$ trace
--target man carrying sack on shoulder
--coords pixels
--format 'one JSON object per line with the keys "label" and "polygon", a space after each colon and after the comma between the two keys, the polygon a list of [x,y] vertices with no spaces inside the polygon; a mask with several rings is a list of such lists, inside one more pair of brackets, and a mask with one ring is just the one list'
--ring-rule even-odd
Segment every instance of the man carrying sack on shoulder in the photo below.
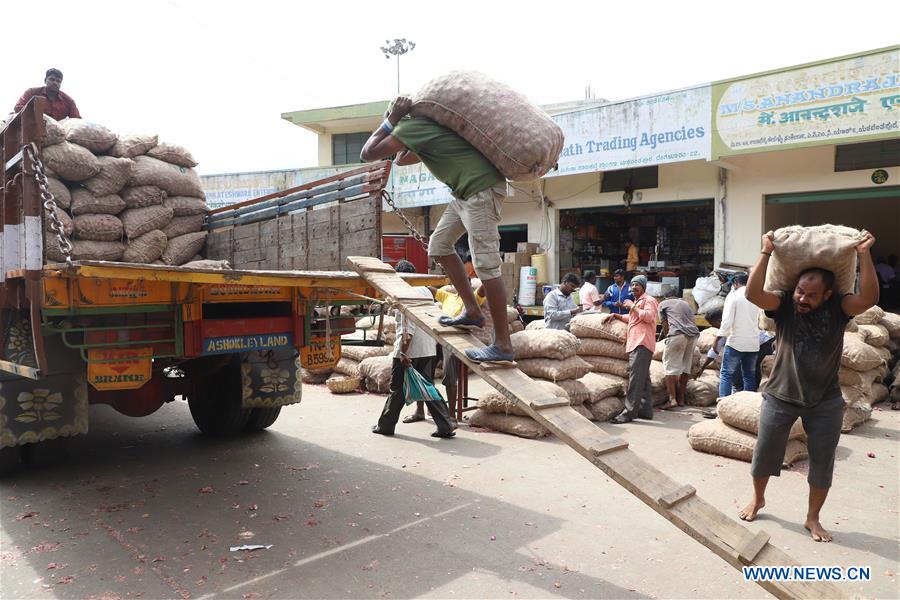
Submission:
{"label": "man carrying sack on shoulder", "polygon": [[432,174],[451,189],[454,199],[448,206],[431,236],[428,251],[429,255],[440,263],[464,302],[465,310],[457,317],[441,316],[440,323],[445,326],[462,328],[483,327],[485,318],[476,300],[463,264],[454,249],[455,242],[464,234],[468,236],[474,267],[486,290],[487,302],[494,326],[494,343],[484,348],[471,348],[466,350],[467,357],[476,362],[495,362],[512,361],[514,357],[506,314],[506,290],[501,276],[500,237],[498,229],[506,186],[505,179],[495,166],[468,142],[453,131],[427,118],[407,116],[412,106],[410,98],[400,96],[393,103],[384,122],[370,137],[362,149],[361,158],[365,163],[396,156],[395,164],[403,166],[423,162]]}
{"label": "man carrying sack on shoulder", "polygon": [[838,375],[841,361],[845,328],[850,319],[875,305],[879,298],[878,282],[870,251],[875,239],[865,230],[855,248],[860,263],[859,292],[842,294],[835,288],[835,272],[819,268],[808,268],[801,273],[793,290],[768,291],[764,287],[770,256],[780,253],[771,230],[762,237],[762,251],[746,285],[746,298],[774,319],[779,345],[771,375],[764,388],[757,443],[754,449],[751,468],[755,497],[739,513],[741,519],[751,522],[765,505],[765,492],[770,476],[779,476],[791,427],[797,418],[801,418],[806,433],[810,464],[808,477],[809,495],[805,527],[815,541],[830,542],[833,536],[821,526],[820,513],[832,482],[836,447],[840,436],[844,406]]}

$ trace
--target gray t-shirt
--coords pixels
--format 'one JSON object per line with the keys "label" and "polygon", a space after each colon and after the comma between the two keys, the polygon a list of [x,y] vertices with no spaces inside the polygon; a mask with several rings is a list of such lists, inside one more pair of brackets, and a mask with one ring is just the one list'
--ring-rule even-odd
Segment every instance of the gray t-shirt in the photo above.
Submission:
{"label": "gray t-shirt", "polygon": [[674,298],[669,298],[660,303],[659,307],[659,311],[663,319],[666,319],[668,323],[668,337],[672,337],[678,335],[685,335],[688,337],[695,337],[699,336],[699,330],[695,322],[695,318],[693,310],[689,303],[682,299]]}
{"label": "gray t-shirt", "polygon": [[836,294],[815,311],[803,314],[796,311],[792,292],[782,292],[781,304],[776,311],[766,311],[767,315],[775,320],[778,344],[771,375],[763,392],[779,400],[806,407],[812,407],[823,401],[831,400],[841,395],[838,375],[842,355],[844,331],[850,319],[841,307],[841,299]]}

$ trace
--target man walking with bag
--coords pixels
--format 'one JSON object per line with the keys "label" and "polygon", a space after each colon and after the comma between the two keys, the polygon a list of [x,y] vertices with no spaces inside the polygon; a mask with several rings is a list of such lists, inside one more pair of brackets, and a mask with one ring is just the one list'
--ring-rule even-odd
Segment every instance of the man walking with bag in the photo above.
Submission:
{"label": "man walking with bag", "polygon": [[[399,311],[396,338],[392,355],[392,374],[390,391],[377,425],[372,428],[373,433],[389,436],[393,435],[402,409],[405,403],[404,386],[407,367],[411,366],[430,382],[432,377],[434,361],[436,356],[436,343],[427,331],[418,328]],[[454,437],[456,425],[450,420],[447,404],[442,400],[428,402],[429,409],[438,429],[430,435],[443,438]],[[397,263],[396,271],[400,273],[415,273],[414,265],[404,260]],[[426,299],[433,300],[431,292],[426,286],[417,286],[413,288]]]}

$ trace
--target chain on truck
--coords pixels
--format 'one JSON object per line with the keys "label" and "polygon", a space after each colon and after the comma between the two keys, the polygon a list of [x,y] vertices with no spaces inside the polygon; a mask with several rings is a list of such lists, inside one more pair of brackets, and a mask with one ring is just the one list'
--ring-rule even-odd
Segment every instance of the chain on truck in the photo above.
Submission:
{"label": "chain on truck", "polygon": [[[186,400],[198,429],[212,435],[232,435],[264,429],[276,421],[283,406],[301,402],[301,367],[320,369],[332,366],[340,359],[341,337],[356,332],[355,318],[340,312],[340,306],[369,305],[375,293],[357,274],[343,270],[346,256],[381,256],[381,203],[391,201],[385,189],[390,173],[390,162],[377,163],[246,202],[208,212],[205,217],[206,258],[230,261],[233,271],[80,260],[58,215],[41,156],[45,98],[35,98],[0,130],[0,163],[3,167],[0,208],[0,472],[24,462],[35,464],[54,459],[70,437],[89,431],[89,404],[106,404],[131,417],[149,416],[169,401]],[[45,236],[54,240],[66,261],[49,264],[45,251]],[[442,278],[412,275],[414,284],[433,285]],[[361,338],[343,343],[382,344]]]}

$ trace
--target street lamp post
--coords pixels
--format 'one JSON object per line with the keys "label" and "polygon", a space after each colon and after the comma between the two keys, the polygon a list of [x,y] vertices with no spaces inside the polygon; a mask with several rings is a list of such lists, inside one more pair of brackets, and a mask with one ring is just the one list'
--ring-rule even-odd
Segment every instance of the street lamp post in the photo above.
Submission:
{"label": "street lamp post", "polygon": [[400,94],[400,57],[414,49],[416,45],[413,41],[400,38],[392,41],[386,39],[385,45],[380,48],[384,54],[385,58],[389,60],[392,56],[396,56],[397,60],[397,93]]}

